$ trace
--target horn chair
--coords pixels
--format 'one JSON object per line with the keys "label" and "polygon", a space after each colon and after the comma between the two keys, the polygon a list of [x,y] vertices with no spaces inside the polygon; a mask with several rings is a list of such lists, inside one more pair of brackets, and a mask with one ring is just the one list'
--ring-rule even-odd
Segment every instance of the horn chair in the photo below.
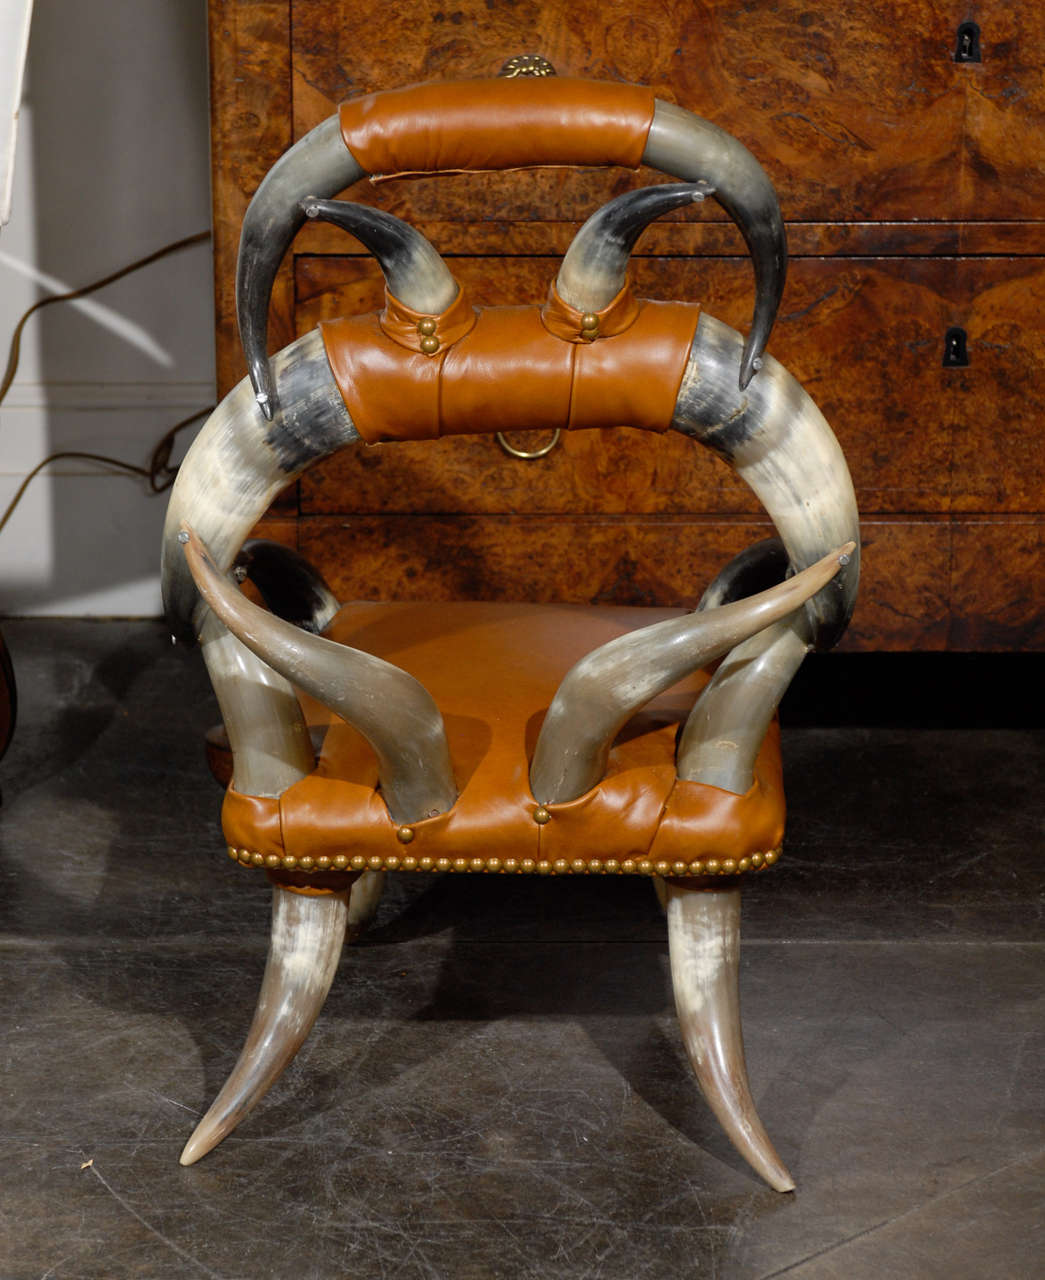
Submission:
{"label": "horn chair", "polygon": [[[256,1012],[240,1059],[180,1157],[189,1165],[215,1147],[250,1111],[293,1058],[320,1012],[343,947],[375,909],[385,871],[653,876],[666,909],[672,978],[683,1037],[702,1092],[740,1154],[776,1190],[795,1185],[757,1117],[744,1066],[737,988],[740,883],[778,860],[784,812],[775,708],[807,650],[835,643],[852,613],[859,569],[857,510],[841,448],[814,403],[765,349],[785,280],[786,250],[780,209],[766,174],[746,149],[717,127],[637,86],[553,77],[428,84],[352,99],[290,149],[265,177],[244,217],[236,300],[249,374],[219,405],[186,456],[173,491],[164,534],[165,610],[176,637],[201,644],[233,754],[233,776],[222,811],[229,856],[273,881],[272,940]],[[760,497],[780,536],[752,546],[724,568],[693,611],[549,605],[362,603],[340,606],[318,573],[291,550],[244,540],[273,497],[312,463],[348,445],[540,426],[575,429],[624,426],[679,431],[720,454]],[[614,198],[579,229],[542,306],[474,308],[431,244],[398,218],[331,198],[366,176],[553,165],[647,165],[678,180]],[[747,339],[690,303],[639,300],[628,285],[628,253],[651,218],[712,195],[741,229],[753,259],[757,298]],[[266,318],[273,277],[285,252],[306,217],[331,220],[373,252],[386,278],[385,310],[326,323],[267,359]],[[250,576],[269,608],[250,602],[234,579]]]}

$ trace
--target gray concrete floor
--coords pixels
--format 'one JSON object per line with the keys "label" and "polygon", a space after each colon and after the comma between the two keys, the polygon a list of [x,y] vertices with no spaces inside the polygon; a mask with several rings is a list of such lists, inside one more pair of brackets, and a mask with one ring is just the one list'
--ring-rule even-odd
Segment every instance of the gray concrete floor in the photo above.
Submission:
{"label": "gray concrete floor", "polygon": [[793,700],[785,747],[792,815],[784,860],[747,891],[742,986],[749,1065],[760,1111],[799,1188],[785,1197],[764,1188],[726,1143],[692,1083],[673,1017],[662,920],[648,884],[633,880],[398,876],[369,935],[347,952],[323,1016],[294,1066],[240,1129],[197,1167],[181,1169],[177,1153],[234,1061],[249,1019],[266,949],[268,893],[262,879],[227,862],[217,824],[220,794],[204,768],[200,734],[217,716],[198,656],[170,648],[158,624],[5,622],[20,684],[20,727],[0,770],[3,1117],[0,1127],[0,1277],[7,1280],[223,1277],[641,1280],[683,1276],[752,1278],[1039,1277],[1045,1272],[1043,1091],[1042,772],[1041,662],[820,658]]}

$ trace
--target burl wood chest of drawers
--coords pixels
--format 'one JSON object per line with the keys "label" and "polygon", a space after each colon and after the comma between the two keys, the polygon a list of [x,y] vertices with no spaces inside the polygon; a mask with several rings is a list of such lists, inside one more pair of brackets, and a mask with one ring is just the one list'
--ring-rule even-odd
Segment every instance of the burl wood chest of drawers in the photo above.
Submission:
{"label": "burl wood chest of drawers", "polygon": [[[539,51],[562,73],[642,82],[734,133],[757,154],[779,190],[792,252],[788,287],[770,346],[817,400],[845,448],[857,487],[866,548],[861,599],[845,645],[852,649],[1040,649],[1045,647],[1043,315],[1045,308],[1045,29],[1037,0],[858,0],[845,5],[796,0],[570,0],[398,0],[211,0],[212,105],[219,374],[223,392],[244,374],[232,301],[239,220],[270,162],[346,97],[423,80],[495,75],[509,55]],[[263,532],[299,547],[325,571],[340,598],[506,599],[691,604],[729,556],[771,529],[753,497],[720,463],[679,436],[580,432],[537,462],[515,461],[487,436],[358,449],[309,472],[271,511]],[[352,192],[414,222],[437,246],[479,303],[540,301],[579,220],[636,180],[630,172],[541,171],[389,181]],[[639,293],[698,299],[715,315],[746,332],[754,283],[741,237],[711,201],[694,214],[656,222],[640,241],[632,264]],[[382,277],[362,248],[332,226],[306,225],[278,279],[269,334],[272,350],[326,317],[380,306]]]}

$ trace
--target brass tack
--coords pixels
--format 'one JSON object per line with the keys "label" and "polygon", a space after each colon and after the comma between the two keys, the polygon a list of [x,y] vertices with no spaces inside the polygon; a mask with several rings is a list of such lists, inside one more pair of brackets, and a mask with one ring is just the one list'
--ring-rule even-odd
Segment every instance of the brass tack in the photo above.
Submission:
{"label": "brass tack", "polygon": [[383,858],[379,855],[370,855],[366,861],[368,867],[372,870],[378,870],[382,869],[383,863]]}
{"label": "brass tack", "polygon": [[615,859],[609,859],[603,864],[604,870],[608,873],[614,874],[618,873],[621,869],[619,861]]}
{"label": "brass tack", "polygon": [[535,861],[531,858],[526,858],[522,860],[521,865],[523,872],[530,873],[534,871],[536,867]]}
{"label": "brass tack", "polygon": [[743,857],[738,864],[738,870],[741,872],[747,872],[751,866],[751,859],[748,857]]}
{"label": "brass tack", "polygon": [[296,869],[298,859],[293,855],[284,855],[282,859],[282,867],[285,869]]}
{"label": "brass tack", "polygon": [[314,867],[314,859],[310,856],[305,855],[301,858],[299,862],[300,869],[304,871],[312,871]]}
{"label": "brass tack", "polygon": [[424,871],[428,871],[432,869],[433,865],[433,858],[427,855],[420,858],[418,864],[420,869]]}
{"label": "brass tack", "polygon": [[689,874],[694,875],[702,875],[705,869],[703,861],[697,860],[689,865]]}
{"label": "brass tack", "polygon": [[651,874],[653,868],[649,859],[639,859],[636,865],[640,874]]}
{"label": "brass tack", "polygon": [[421,319],[417,323],[417,331],[423,336],[430,336],[436,334],[437,324],[436,318],[426,317]]}
{"label": "brass tack", "polygon": [[271,854],[266,857],[265,862],[266,866],[274,869],[280,867],[281,860],[279,856],[274,854]]}
{"label": "brass tack", "polygon": [[574,872],[579,874],[584,873],[588,870],[588,865],[583,859],[577,859],[572,862],[572,869]]}
{"label": "brass tack", "polygon": [[658,875],[663,876],[670,874],[671,870],[671,864],[665,860],[658,860],[655,864],[655,870]]}
{"label": "brass tack", "polygon": [[447,857],[439,857],[436,862],[436,868],[441,871],[449,871],[452,866],[451,860]]}
{"label": "brass tack", "polygon": [[604,864],[598,859],[592,859],[588,861],[587,868],[588,873],[602,873],[605,869]]}
{"label": "brass tack", "polygon": [[234,860],[238,860],[239,853],[237,849],[232,846],[228,846],[227,851],[229,857]]}
{"label": "brass tack", "polygon": [[558,874],[564,874],[568,872],[570,868],[569,863],[564,859],[561,858],[554,861],[553,867],[555,872]]}
{"label": "brass tack", "polygon": [[334,868],[339,870],[343,870],[347,868],[349,864],[349,860],[347,856],[343,854],[335,856],[332,861]]}
{"label": "brass tack", "polygon": [[440,343],[438,338],[434,336],[427,336],[422,338],[419,345],[422,352],[428,355],[432,355],[439,351],[440,347]]}
{"label": "brass tack", "polygon": [[351,862],[352,868],[356,870],[362,870],[366,869],[367,863],[366,857],[360,854],[352,856]]}
{"label": "brass tack", "polygon": [[392,855],[385,858],[385,868],[388,870],[394,870],[398,869],[400,862],[399,856]]}
{"label": "brass tack", "polygon": [[253,853],[251,856],[251,862],[256,866],[260,866],[264,865],[264,855],[257,853]]}
{"label": "brass tack", "polygon": [[772,865],[777,861],[779,854],[777,850],[770,850],[765,855],[765,861],[766,865]]}
{"label": "brass tack", "polygon": [[757,869],[762,867],[764,860],[762,853],[758,852],[752,854],[750,860],[752,866]]}
{"label": "brass tack", "polygon": [[331,864],[331,860],[329,856],[320,856],[316,858],[316,867],[320,870],[326,870],[330,868]]}
{"label": "brass tack", "polygon": [[514,873],[518,871],[519,865],[518,860],[514,858],[509,858],[504,860],[503,868],[505,872]]}
{"label": "brass tack", "polygon": [[677,875],[685,875],[689,869],[688,864],[681,860],[673,862],[672,871]]}
{"label": "brass tack", "polygon": [[501,870],[501,859],[494,857],[487,860],[486,869],[491,872],[495,872]]}
{"label": "brass tack", "polygon": [[464,857],[459,857],[453,860],[453,869],[458,872],[463,872],[469,869],[468,861]]}
{"label": "brass tack", "polygon": [[737,864],[735,860],[731,858],[724,860],[722,864],[722,874],[734,874],[737,868]]}
{"label": "brass tack", "polygon": [[403,826],[397,829],[397,838],[401,844],[409,844],[415,839],[415,832],[413,828],[409,826]]}
{"label": "brass tack", "polygon": [[536,823],[540,825],[546,825],[551,819],[551,813],[543,806],[539,806],[533,812],[533,818]]}
{"label": "brass tack", "polygon": [[717,859],[711,858],[706,861],[705,868],[709,875],[715,875],[719,873],[720,868],[720,864]]}
{"label": "brass tack", "polygon": [[634,860],[629,858],[625,860],[621,865],[621,870],[627,874],[633,874],[636,870],[636,864]]}
{"label": "brass tack", "polygon": [[486,864],[483,858],[476,857],[471,860],[471,871],[480,872],[485,870]]}
{"label": "brass tack", "polygon": [[241,865],[246,866],[252,865],[251,856],[249,852],[250,851],[242,850],[240,852],[239,861]]}
{"label": "brass tack", "polygon": [[536,865],[536,869],[539,874],[546,875],[551,873],[551,863],[547,860],[539,860]]}
{"label": "brass tack", "polygon": [[402,861],[402,868],[407,871],[412,871],[416,869],[417,865],[417,859],[411,855],[406,855]]}

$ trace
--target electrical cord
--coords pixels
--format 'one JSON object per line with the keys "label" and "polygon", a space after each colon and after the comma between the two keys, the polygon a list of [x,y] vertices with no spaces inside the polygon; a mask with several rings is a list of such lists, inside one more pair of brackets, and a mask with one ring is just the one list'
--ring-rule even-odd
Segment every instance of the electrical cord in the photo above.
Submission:
{"label": "electrical cord", "polygon": [[[109,456],[81,451],[60,451],[47,456],[28,473],[0,518],[0,533],[4,529],[34,478],[51,463],[65,459],[87,460],[112,469],[122,474],[140,476],[148,481],[152,493],[160,493],[171,487],[178,469],[169,465],[175,439],[179,432],[209,414],[215,406],[210,406],[179,421],[164,434],[152,449],[147,466],[142,466]],[[68,292],[49,296],[36,302],[25,311],[15,326],[10,343],[6,369],[0,384],[0,405],[6,397],[15,378],[20,360],[21,337],[26,324],[33,314],[49,305],[83,298],[110,284],[171,254],[210,239],[212,233],[204,231],[171,243],[94,282]]]}

